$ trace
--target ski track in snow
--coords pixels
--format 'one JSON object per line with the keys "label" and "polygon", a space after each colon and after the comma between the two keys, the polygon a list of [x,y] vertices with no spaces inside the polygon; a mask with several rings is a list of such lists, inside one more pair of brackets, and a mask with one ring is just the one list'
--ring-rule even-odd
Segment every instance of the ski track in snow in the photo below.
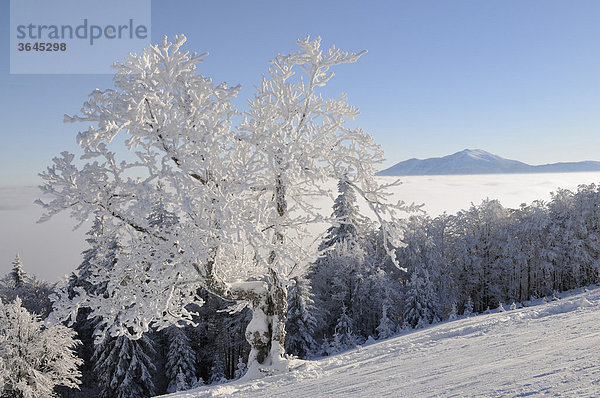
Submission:
{"label": "ski track in snow", "polygon": [[248,382],[240,381],[169,395],[173,398],[224,397],[479,397],[523,397],[538,396],[579,397],[600,397],[600,287],[584,292],[580,290],[557,301],[505,312],[482,315],[446,322],[391,338],[333,356],[311,361],[294,360],[291,364],[293,371]]}

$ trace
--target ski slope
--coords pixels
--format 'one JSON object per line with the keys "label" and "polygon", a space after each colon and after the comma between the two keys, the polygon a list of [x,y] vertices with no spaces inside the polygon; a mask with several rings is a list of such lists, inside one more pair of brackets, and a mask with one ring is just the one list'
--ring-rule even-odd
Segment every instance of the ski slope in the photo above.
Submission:
{"label": "ski slope", "polygon": [[584,292],[580,290],[565,296],[560,300],[510,311],[481,315],[440,324],[361,347],[334,356],[313,361],[292,361],[293,371],[248,382],[240,381],[169,395],[180,398],[219,397],[438,397],[518,397],[541,396],[600,397],[600,288],[594,288]]}

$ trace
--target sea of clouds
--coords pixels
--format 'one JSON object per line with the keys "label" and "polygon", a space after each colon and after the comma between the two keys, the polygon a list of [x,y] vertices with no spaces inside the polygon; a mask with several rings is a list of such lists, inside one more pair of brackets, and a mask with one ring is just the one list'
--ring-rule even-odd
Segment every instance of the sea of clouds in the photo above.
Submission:
{"label": "sea of clouds", "polygon": [[[10,271],[16,252],[21,255],[26,270],[45,280],[55,281],[76,268],[81,261],[81,252],[86,249],[85,236],[89,223],[76,230],[72,229],[77,223],[66,214],[61,214],[47,222],[41,224],[35,223],[42,214],[42,208],[32,202],[41,196],[38,188],[30,186],[0,186],[0,277]],[[382,181],[390,182],[398,179],[402,181],[401,185],[393,189],[394,199],[399,199],[409,203],[424,204],[423,209],[432,216],[447,212],[452,214],[469,207],[472,203],[477,204],[486,198],[499,199],[505,207],[515,208],[524,203],[530,203],[535,200],[549,200],[552,192],[559,188],[576,189],[578,185],[600,182],[600,173],[596,172],[582,173],[485,175],[455,176],[433,176],[379,177]],[[318,203],[326,215],[331,212],[331,200],[320,200]],[[326,226],[315,228],[315,233]],[[331,189],[335,190],[335,184],[331,183]]]}

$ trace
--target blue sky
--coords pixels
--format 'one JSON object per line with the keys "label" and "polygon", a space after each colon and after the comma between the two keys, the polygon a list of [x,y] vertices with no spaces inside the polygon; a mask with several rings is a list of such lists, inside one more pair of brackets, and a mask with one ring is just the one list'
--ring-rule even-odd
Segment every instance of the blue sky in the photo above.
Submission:
{"label": "blue sky", "polygon": [[[536,164],[561,161],[600,160],[600,2],[596,1],[343,1],[179,1],[153,0],[152,5],[152,38],[155,43],[165,35],[184,33],[188,36],[187,49],[211,54],[200,68],[201,73],[220,81],[244,85],[238,104],[243,107],[274,55],[295,50],[295,39],[309,34],[322,36],[324,43],[352,51],[369,50],[357,64],[341,66],[325,92],[333,97],[344,91],[362,113],[357,122],[384,148],[388,166],[411,157],[441,156],[467,148],[480,148],[503,156]],[[76,114],[90,90],[111,87],[111,77],[107,75],[9,75],[9,0],[0,0],[0,90],[0,185],[40,183],[38,175],[61,150],[75,151],[75,133],[84,126],[62,124],[63,114]]]}

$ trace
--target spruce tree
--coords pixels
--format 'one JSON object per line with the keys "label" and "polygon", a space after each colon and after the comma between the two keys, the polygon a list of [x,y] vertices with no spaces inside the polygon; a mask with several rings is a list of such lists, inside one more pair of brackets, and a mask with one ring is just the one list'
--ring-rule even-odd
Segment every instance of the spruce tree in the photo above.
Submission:
{"label": "spruce tree", "polygon": [[356,336],[353,330],[354,328],[351,318],[348,316],[346,307],[343,305],[341,314],[336,325],[332,343],[332,348],[334,352],[339,352],[351,348],[355,347],[358,343]]}
{"label": "spruce tree", "polygon": [[467,317],[471,316],[473,313],[473,302],[470,296],[469,296],[466,303],[465,304],[464,308],[463,315]]}
{"label": "spruce tree", "polygon": [[355,338],[361,340],[377,333],[383,300],[391,297],[388,291],[399,288],[394,282],[394,271],[389,267],[390,259],[381,242],[382,231],[369,233],[367,221],[359,215],[355,190],[345,178],[338,181],[338,196],[334,202],[332,216],[336,223],[328,229],[325,237],[318,248],[323,252],[312,266],[308,275],[314,296],[316,310],[315,315],[318,326],[316,334],[318,340],[325,341],[331,338],[335,333],[336,325],[340,318],[342,306],[346,308],[346,314],[355,326]]}
{"label": "spruce tree", "polygon": [[22,288],[25,285],[27,277],[23,269],[23,264],[18,253],[13,262],[13,267],[10,273],[10,278],[13,283],[13,286],[15,290]]}
{"label": "spruce tree", "polygon": [[[153,341],[144,335],[139,340],[130,340],[127,336],[112,337],[98,317],[88,318],[89,310],[83,309],[78,315],[75,327],[85,344],[81,353],[87,363],[84,369],[89,385],[94,378],[99,388],[101,397],[122,398],[134,396],[139,397],[149,397],[156,393],[153,379],[155,370],[154,360],[155,352]],[[83,252],[83,260],[69,281],[69,290],[74,293],[76,289],[83,289],[87,294],[100,295],[105,294],[107,287],[105,283],[96,283],[97,275],[110,272],[117,262],[122,254],[122,248],[118,237],[106,232],[106,221],[104,217],[96,217],[89,231],[87,241],[89,248]],[[100,340],[99,334],[104,336],[99,343],[94,345],[94,335]]]}
{"label": "spruce tree", "polygon": [[35,276],[27,274],[24,270],[23,263],[18,253],[13,262],[13,268],[5,277],[0,280],[0,298],[6,302],[14,302],[16,298],[20,298],[22,306],[28,311],[37,315],[44,319],[52,312],[52,302],[49,297],[54,293],[54,286],[44,281],[38,280]]}
{"label": "spruce tree", "polygon": [[196,374],[196,353],[192,348],[188,337],[184,329],[176,326],[170,326],[166,331],[168,345],[167,360],[165,367],[165,372],[169,382],[167,389],[168,393],[179,391],[184,391],[191,388],[197,383]]}
{"label": "spruce tree", "polygon": [[317,345],[314,337],[317,324],[314,314],[313,307],[314,302],[311,297],[310,288],[304,279],[296,277],[293,284],[288,291],[288,310],[286,320],[286,330],[288,334],[285,343],[286,352],[297,356],[301,358],[306,358],[315,353]]}
{"label": "spruce tree", "polygon": [[328,229],[325,237],[319,246],[319,250],[322,251],[327,249],[342,241],[357,240],[361,227],[364,222],[364,218],[360,215],[358,207],[356,203],[356,194],[350,184],[344,179],[340,179],[337,184],[339,196],[334,200],[332,217],[335,223]]}
{"label": "spruce tree", "polygon": [[105,398],[111,398],[150,397],[155,395],[154,377],[155,367],[153,357],[155,353],[154,344],[145,334],[139,340],[130,340],[127,336],[107,337],[97,345],[92,360],[94,364],[94,371],[98,378],[100,397]]}
{"label": "spruce tree", "polygon": [[115,265],[122,250],[118,237],[105,233],[105,218],[101,217],[96,217],[90,229],[86,234],[87,236],[86,241],[89,246],[82,254],[83,260],[69,280],[69,290],[74,293],[75,287],[82,287],[87,294],[102,294],[106,289],[106,285],[95,283],[94,278],[99,271],[111,269]]}
{"label": "spruce tree", "polygon": [[235,372],[234,379],[239,379],[244,376],[247,370],[247,366],[246,364],[241,356],[239,356],[238,359],[238,363],[237,363]]}
{"label": "spruce tree", "polygon": [[212,365],[211,370],[210,384],[218,384],[226,382],[227,380],[225,376],[225,372],[223,360],[221,359],[221,355],[216,355],[214,356]]}
{"label": "spruce tree", "polygon": [[437,302],[437,298],[426,269],[422,269],[418,272],[413,270],[406,294],[405,311],[405,320],[414,328],[430,324],[437,320],[434,310]]}
{"label": "spruce tree", "polygon": [[388,338],[393,335],[394,331],[394,326],[393,322],[389,318],[387,312],[387,303],[382,308],[382,312],[379,324],[377,328],[378,338],[380,339],[384,339]]}
{"label": "spruce tree", "polygon": [[458,316],[456,302],[453,302],[452,305],[451,310],[448,316],[448,320],[456,320]]}

